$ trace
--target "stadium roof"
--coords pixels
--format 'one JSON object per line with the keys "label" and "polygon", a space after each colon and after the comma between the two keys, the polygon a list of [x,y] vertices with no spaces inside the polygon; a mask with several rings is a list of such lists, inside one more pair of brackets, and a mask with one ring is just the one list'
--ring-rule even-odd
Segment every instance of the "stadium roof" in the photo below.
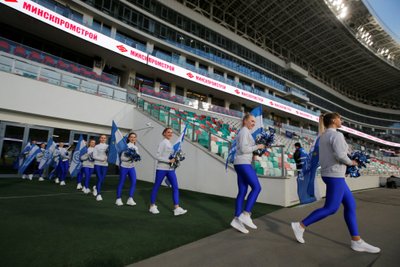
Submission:
{"label": "stadium roof", "polygon": [[179,2],[270,52],[289,62],[293,62],[308,71],[311,76],[329,85],[349,97],[368,104],[373,104],[389,108],[400,108],[400,45],[387,34],[360,0],[295,0],[272,0],[268,1],[258,0],[233,0],[229,1],[221,0],[178,0]]}

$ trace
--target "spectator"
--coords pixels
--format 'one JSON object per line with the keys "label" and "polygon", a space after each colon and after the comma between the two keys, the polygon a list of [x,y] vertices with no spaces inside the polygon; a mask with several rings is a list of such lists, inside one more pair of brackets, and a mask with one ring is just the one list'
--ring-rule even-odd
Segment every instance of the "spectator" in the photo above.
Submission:
{"label": "spectator", "polygon": [[296,149],[293,155],[293,157],[296,163],[296,168],[297,170],[301,170],[303,166],[304,161],[306,158],[307,154],[304,149],[299,142],[296,142],[295,145],[295,149]]}

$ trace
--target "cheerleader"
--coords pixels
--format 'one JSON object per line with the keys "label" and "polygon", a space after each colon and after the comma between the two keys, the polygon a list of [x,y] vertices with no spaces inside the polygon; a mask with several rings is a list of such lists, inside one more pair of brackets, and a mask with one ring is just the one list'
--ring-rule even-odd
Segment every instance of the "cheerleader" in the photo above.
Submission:
{"label": "cheerleader", "polygon": [[68,148],[64,148],[64,143],[61,142],[60,141],[58,151],[59,149],[59,170],[60,186],[64,186],[66,185],[65,180],[66,177],[68,172],[69,166],[69,153],[67,149]]}
{"label": "cheerleader", "polygon": [[[122,189],[127,175],[129,175],[130,180],[131,184],[129,192],[129,197],[126,204],[132,206],[137,205],[133,199],[134,192],[136,184],[136,173],[134,165],[134,159],[130,156],[128,150],[121,153],[120,176],[117,190],[117,194],[116,205],[121,207],[123,204],[121,197],[122,193]],[[129,140],[128,147],[130,149],[134,149],[138,155],[138,149],[136,145],[136,141],[137,135],[132,132],[128,136],[128,142]]]}
{"label": "cheerleader", "polygon": [[[250,114],[246,114],[243,119],[241,128],[236,138],[237,144],[237,152],[234,161],[234,168],[237,174],[238,184],[238,193],[235,204],[235,216],[231,223],[231,226],[241,232],[246,234],[249,232],[244,225],[245,225],[253,229],[257,229],[257,227],[253,222],[251,218],[251,212],[259,194],[261,191],[261,187],[255,171],[251,164],[253,156],[253,151],[266,148],[263,144],[256,145],[254,139],[251,134],[251,130],[255,127],[255,117]],[[243,204],[249,185],[252,189],[247,198],[245,207],[243,210]]]}
{"label": "cheerleader", "polygon": [[157,163],[155,182],[151,193],[150,206],[149,212],[153,214],[158,214],[159,210],[155,204],[157,193],[161,184],[166,176],[172,188],[173,193],[174,215],[176,216],[185,214],[187,211],[179,206],[179,191],[177,179],[175,172],[175,169],[170,166],[170,164],[175,162],[175,159],[168,159],[173,151],[173,146],[170,141],[172,137],[173,133],[172,128],[165,128],[162,134],[164,138],[159,145],[156,157]]}
{"label": "cheerleader", "polygon": [[94,169],[94,165],[93,152],[96,145],[96,141],[92,139],[89,141],[89,145],[86,153],[81,156],[80,159],[82,161],[82,165],[81,172],[83,177],[84,174],[85,178],[84,185],[82,191],[86,194],[90,193],[91,191],[89,188],[89,184],[92,173],[93,175]]}
{"label": "cheerleader", "polygon": [[[32,180],[35,171],[35,167],[36,163],[34,159],[27,167],[24,172],[22,178],[23,179],[27,179]],[[37,142],[36,141],[32,141],[30,148],[26,151],[25,151],[23,155],[24,159],[23,162],[26,160],[30,152],[37,144]]]}
{"label": "cheerleader", "polygon": [[61,167],[60,164],[60,151],[58,147],[54,150],[52,157],[53,157],[53,165],[54,169],[50,172],[49,177],[50,180],[54,174],[56,176],[55,180],[54,180],[56,184],[58,184],[60,183],[60,179],[59,179],[61,171],[60,173],[60,169]]}
{"label": "cheerleader", "polygon": [[[78,190],[82,190],[83,192],[82,180],[84,173],[84,172],[82,168],[82,164],[81,166],[81,167],[77,174],[77,185],[76,189]],[[79,158],[81,165],[82,163],[82,161],[81,157]],[[86,147],[87,144],[86,141],[83,141]]]}
{"label": "cheerleader", "polygon": [[40,146],[41,153],[40,151],[36,156],[36,169],[35,174],[38,174],[39,178],[38,181],[44,181],[43,175],[44,169],[39,169],[39,166],[42,159],[44,155],[46,144],[44,143],[43,142]]}
{"label": "cheerleader", "polygon": [[380,248],[373,246],[362,240],[359,234],[356,213],[356,205],[355,200],[345,180],[346,165],[348,166],[357,165],[357,161],[353,161],[348,158],[348,146],[342,133],[336,130],[341,127],[341,116],[337,113],[326,113],[319,122],[328,129],[320,136],[319,147],[319,158],[321,166],[321,174],[323,182],[326,184],[326,198],[324,206],[314,211],[300,222],[294,222],[291,224],[295,237],[299,243],[305,243],[303,235],[307,227],[337,212],[342,203],[344,207],[344,218],[348,228],[351,238],[351,248],[356,251],[361,252],[376,253],[380,253]]}
{"label": "cheerleader", "polygon": [[97,182],[96,186],[93,187],[93,195],[96,196],[96,200],[98,201],[102,201],[103,200],[101,194],[101,188],[107,172],[108,166],[108,160],[107,162],[108,156],[107,157],[108,150],[108,146],[106,143],[106,139],[107,139],[106,135],[101,135],[99,141],[101,142],[95,146],[94,149],[93,154],[94,164],[94,168],[97,178]]}

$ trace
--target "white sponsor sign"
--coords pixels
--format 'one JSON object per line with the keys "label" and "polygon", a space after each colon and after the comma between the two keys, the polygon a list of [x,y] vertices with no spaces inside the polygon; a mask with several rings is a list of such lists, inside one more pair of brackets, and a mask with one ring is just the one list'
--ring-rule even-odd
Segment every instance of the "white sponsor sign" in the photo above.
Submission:
{"label": "white sponsor sign", "polygon": [[147,54],[141,51],[123,44],[118,41],[98,32],[95,31],[72,20],[50,10],[32,1],[13,0],[5,1],[7,0],[2,0],[1,3],[6,5],[23,13],[36,19],[59,29],[70,34],[92,43],[110,50],[117,53],[146,64],[147,62]]}

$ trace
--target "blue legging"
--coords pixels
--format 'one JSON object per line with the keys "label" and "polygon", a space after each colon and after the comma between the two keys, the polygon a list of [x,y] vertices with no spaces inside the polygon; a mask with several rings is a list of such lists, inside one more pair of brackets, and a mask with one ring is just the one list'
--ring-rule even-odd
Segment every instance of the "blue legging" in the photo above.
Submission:
{"label": "blue legging", "polygon": [[250,164],[239,164],[234,166],[235,170],[237,174],[238,184],[238,193],[235,204],[235,216],[238,217],[242,213],[243,209],[243,203],[248,189],[249,185],[252,189],[248,196],[245,208],[244,210],[250,213],[256,201],[258,196],[261,191],[261,187],[258,178],[254,169]]}
{"label": "blue legging", "polygon": [[77,176],[77,183],[80,184],[82,180],[83,174],[84,173],[83,168],[81,168],[78,173]]}
{"label": "blue legging", "polygon": [[42,177],[44,170],[44,168],[40,169],[38,169],[34,172],[34,176],[36,174],[40,177]]}
{"label": "blue legging", "polygon": [[302,222],[305,226],[312,224],[328,216],[336,213],[342,203],[344,207],[344,217],[349,231],[352,236],[359,236],[356,215],[356,205],[355,200],[351,192],[346,183],[344,178],[321,177],[323,180],[327,187],[326,192],[326,198],[325,203],[323,207],[312,212],[309,216],[305,218]]}
{"label": "blue legging", "polygon": [[96,185],[97,195],[100,195],[101,193],[101,188],[107,172],[108,166],[106,166],[94,165],[95,172],[97,177],[97,183]]}
{"label": "blue legging", "polygon": [[126,177],[128,174],[131,182],[131,184],[129,192],[129,197],[133,197],[136,184],[136,172],[134,167],[130,168],[120,167],[120,172],[119,183],[117,189],[117,199],[120,198],[121,198],[122,193],[122,189],[124,185],[126,178]]}
{"label": "blue legging", "polygon": [[150,199],[151,204],[155,204],[156,199],[159,188],[165,176],[166,176],[172,188],[173,192],[173,199],[174,205],[179,205],[179,191],[177,179],[175,172],[175,170],[156,170],[156,174],[155,181],[151,194],[151,201]]}
{"label": "blue legging", "polygon": [[65,177],[66,178],[69,166],[69,162],[67,159],[66,161],[62,161],[59,163],[60,177],[59,177],[61,181],[65,181]]}
{"label": "blue legging", "polygon": [[89,184],[92,173],[93,175],[94,169],[95,168],[83,167],[82,166],[82,170],[85,176],[85,183],[84,187],[88,189],[89,188]]}

